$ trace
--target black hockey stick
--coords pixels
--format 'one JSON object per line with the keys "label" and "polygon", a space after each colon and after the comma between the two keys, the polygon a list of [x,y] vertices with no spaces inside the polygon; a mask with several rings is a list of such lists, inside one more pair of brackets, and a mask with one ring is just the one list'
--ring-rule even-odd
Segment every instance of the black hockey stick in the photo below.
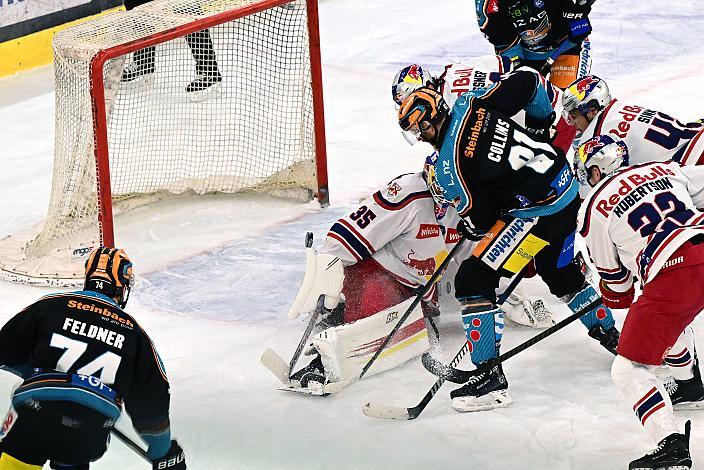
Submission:
{"label": "black hockey stick", "polygon": [[453,364],[446,365],[435,359],[427,352],[422,355],[422,362],[425,368],[430,372],[444,380],[459,384],[463,384],[469,381],[473,377],[478,375],[488,370],[534,345],[565,327],[601,304],[602,300],[598,298],[586,306],[549,328],[510,350],[470,371],[456,369]]}
{"label": "black hockey stick", "polygon": [[311,317],[304,333],[293,355],[289,364],[289,369],[288,373],[289,379],[293,373],[293,370],[316,324],[318,318],[324,307],[324,295],[320,295],[318,302],[314,311],[311,315]]}
{"label": "black hockey stick", "polygon": [[423,297],[427,294],[444,272],[447,266],[462,245],[466,239],[461,237],[438,268],[435,271],[427,283],[417,290],[417,294],[414,300],[392,330],[386,337],[374,354],[363,368],[357,379],[358,380],[364,377],[364,376],[372,366],[381,353],[401,327],[402,325],[421,301]]}
{"label": "black hockey stick", "polygon": [[[391,406],[368,403],[363,407],[363,413],[368,416],[378,418],[387,419],[410,420],[417,418],[429,403],[446,380],[440,376],[417,405],[409,408]],[[523,277],[522,272],[516,275],[504,292],[500,296],[496,303],[502,304],[506,301]],[[468,342],[464,341],[463,346],[450,363],[451,368],[457,366],[468,351]]]}
{"label": "black hockey stick", "polygon": [[128,437],[116,428],[113,428],[111,431],[119,440],[136,453],[145,460],[150,463],[152,463],[152,461],[149,457],[146,451],[144,450]]}

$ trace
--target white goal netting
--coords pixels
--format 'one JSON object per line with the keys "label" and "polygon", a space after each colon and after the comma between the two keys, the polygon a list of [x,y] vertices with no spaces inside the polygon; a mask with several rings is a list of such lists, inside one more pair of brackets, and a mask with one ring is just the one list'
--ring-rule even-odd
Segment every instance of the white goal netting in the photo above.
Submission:
{"label": "white goal netting", "polygon": [[[155,0],[129,11],[115,12],[59,32],[53,41],[56,91],[56,136],[52,191],[47,217],[41,227],[0,240],[0,277],[35,284],[72,285],[71,279],[81,278],[83,255],[99,241],[106,224],[99,224],[99,187],[96,174],[108,172],[101,162],[96,169],[96,132],[106,128],[109,171],[113,212],[118,213],[173,193],[232,193],[248,189],[287,193],[308,200],[318,189],[307,8],[305,0],[297,0],[237,18],[233,17],[262,4],[252,0]],[[106,61],[103,67],[102,112],[95,113],[92,98],[97,91],[91,88],[90,68],[97,55],[117,47],[134,51]],[[165,35],[179,35],[163,42]]]}

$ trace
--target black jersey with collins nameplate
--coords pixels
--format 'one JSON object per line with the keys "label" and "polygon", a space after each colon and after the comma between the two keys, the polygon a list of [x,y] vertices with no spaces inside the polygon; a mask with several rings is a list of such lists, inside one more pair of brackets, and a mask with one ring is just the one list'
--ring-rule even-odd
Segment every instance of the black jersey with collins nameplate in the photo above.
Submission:
{"label": "black jersey with collins nameplate", "polygon": [[163,365],[151,340],[132,317],[120,309],[112,299],[99,293],[87,291],[46,295],[12,318],[0,331],[0,364],[14,368],[30,367],[91,376],[95,376],[118,392],[125,402],[125,407],[137,429],[154,426],[168,419],[169,401],[169,384]]}
{"label": "black jersey with collins nameplate", "polygon": [[[451,113],[451,121],[439,152],[437,167],[437,179],[444,192],[444,198],[456,205],[461,217],[468,217],[477,228],[487,230],[503,214],[508,212],[517,217],[530,217],[544,215],[555,212],[573,199],[571,189],[574,185],[572,174],[562,151],[545,142],[535,140],[505,114],[488,106],[485,101],[465,95],[458,100]],[[550,205],[555,205],[553,212],[537,212]]]}

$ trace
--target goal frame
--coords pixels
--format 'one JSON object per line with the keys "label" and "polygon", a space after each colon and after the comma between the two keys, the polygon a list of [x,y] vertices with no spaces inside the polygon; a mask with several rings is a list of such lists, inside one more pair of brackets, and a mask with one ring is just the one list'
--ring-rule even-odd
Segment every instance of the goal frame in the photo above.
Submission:
{"label": "goal frame", "polygon": [[[106,61],[131,53],[149,46],[153,46],[256,13],[289,3],[293,0],[265,0],[258,3],[197,20],[185,25],[160,32],[122,44],[101,50],[95,54],[91,60],[89,70],[90,89],[94,128],[94,154],[96,165],[96,174],[98,202],[98,226],[101,246],[114,246],[115,242],[109,157],[107,115],[103,72]],[[325,134],[320,39],[317,0],[306,0],[312,89],[315,151],[317,182],[316,197],[321,205],[325,206],[329,204],[326,143]]]}

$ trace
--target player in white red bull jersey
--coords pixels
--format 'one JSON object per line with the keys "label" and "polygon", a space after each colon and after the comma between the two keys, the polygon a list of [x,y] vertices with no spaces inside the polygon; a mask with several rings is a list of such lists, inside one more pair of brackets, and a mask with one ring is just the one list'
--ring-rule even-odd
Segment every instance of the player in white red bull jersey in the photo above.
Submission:
{"label": "player in white red bull jersey", "polygon": [[606,82],[595,75],[588,75],[572,83],[562,94],[564,117],[582,133],[577,140],[578,146],[597,135],[607,135],[625,142],[629,149],[630,164],[638,164],[647,162],[673,160],[681,165],[704,165],[704,125],[701,121],[685,123],[664,113],[638,105],[622,102],[612,97]]}
{"label": "player in white red bull jersey", "polygon": [[[499,56],[493,55],[486,55],[472,60],[469,64],[455,63],[446,65],[442,74],[437,77],[433,77],[426,68],[416,64],[409,65],[401,69],[396,75],[392,84],[392,96],[396,104],[400,106],[404,99],[413,91],[423,86],[430,86],[439,91],[451,110],[457,99],[465,93],[484,90],[500,80],[502,76],[513,71],[507,68],[506,61]],[[575,130],[562,116],[562,91],[552,84],[539,73],[528,67],[521,67],[515,70],[523,70],[535,74],[539,84],[546,92],[555,114],[550,123],[553,137],[552,143],[568,154],[575,135]],[[526,123],[526,112],[522,110],[511,118],[520,125],[530,127],[530,122]]]}
{"label": "player in white red bull jersey", "polygon": [[[599,136],[580,147],[580,174],[592,188],[580,209],[578,227],[601,278],[600,286],[605,306],[629,309],[621,334],[612,368],[612,377],[645,429],[659,444],[656,450],[631,463],[630,469],[691,468],[691,460],[688,449],[689,423],[685,426],[685,434],[679,433],[672,414],[673,406],[696,408],[704,404],[704,391],[698,365],[690,323],[704,307],[704,215],[700,208],[704,207],[704,166],[680,166],[674,162],[653,162],[624,167],[634,157],[625,144],[608,136]],[[659,383],[654,370],[665,361],[675,381],[668,388]],[[642,292],[634,302],[634,279],[639,281]],[[683,293],[682,286],[694,286]]]}
{"label": "player in white red bull jersey", "polygon": [[[311,300],[307,305],[313,306],[321,294],[325,294],[328,311],[323,326],[328,328],[312,339],[317,355],[311,363],[292,376],[304,387],[310,386],[311,382],[344,381],[361,369],[376,350],[359,345],[379,344],[388,333],[386,325],[394,326],[397,321],[387,322],[391,312],[404,313],[399,305],[409,304],[415,296],[415,289],[425,285],[460,239],[456,228],[460,220],[455,209],[448,204],[436,203],[422,172],[401,175],[363,201],[359,207],[333,224],[328,233],[321,253],[316,256],[316,273],[305,273],[314,286],[308,290],[305,279],[293,308],[293,317],[307,312],[305,297]],[[421,354],[428,346],[424,318],[439,315],[438,296],[435,283],[424,297],[420,308],[409,318],[388,347],[384,358],[385,370]],[[505,305],[509,319],[526,326],[544,327],[554,325],[554,318],[540,299],[530,302],[514,295]],[[466,244],[454,257],[445,274],[451,281],[442,283],[444,287],[449,285],[462,260],[469,256],[474,246],[474,242]],[[343,269],[328,269],[333,264],[342,264]],[[383,328],[377,328],[378,318],[382,318]],[[347,344],[353,344],[354,351],[345,350]],[[357,368],[345,364],[356,360]],[[434,165],[426,165],[427,171],[434,171]],[[369,373],[382,371],[372,368]]]}

